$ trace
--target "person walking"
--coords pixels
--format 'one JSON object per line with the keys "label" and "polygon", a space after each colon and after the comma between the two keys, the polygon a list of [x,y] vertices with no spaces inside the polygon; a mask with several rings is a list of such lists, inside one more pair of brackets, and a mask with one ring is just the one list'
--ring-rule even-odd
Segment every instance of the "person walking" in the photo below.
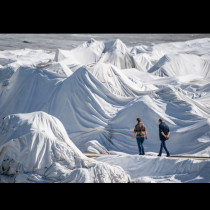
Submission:
{"label": "person walking", "polygon": [[159,122],[159,135],[161,143],[160,150],[158,156],[161,156],[162,154],[162,149],[164,148],[167,154],[167,157],[171,156],[170,155],[169,151],[167,150],[166,143],[165,143],[167,139],[168,141],[170,134],[170,130],[167,124],[165,122],[164,123],[162,119],[159,119],[158,124]]}
{"label": "person walking", "polygon": [[147,133],[146,127],[145,127],[144,123],[142,123],[140,118],[138,118],[136,119],[137,123],[134,129],[132,138],[133,140],[136,134],[136,138],[139,151],[139,155],[145,155],[143,144],[146,137],[146,139],[148,138]]}

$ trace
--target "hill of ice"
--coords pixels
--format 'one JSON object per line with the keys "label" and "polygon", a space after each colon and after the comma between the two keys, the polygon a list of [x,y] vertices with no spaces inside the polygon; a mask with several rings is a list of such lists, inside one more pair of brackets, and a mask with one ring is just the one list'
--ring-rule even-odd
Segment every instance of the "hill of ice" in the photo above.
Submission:
{"label": "hill of ice", "polygon": [[[45,131],[52,129],[51,120],[60,122],[53,127],[65,136],[65,146],[57,146],[69,151],[68,141],[79,154],[67,152],[70,159],[59,170],[58,175],[68,171],[68,175],[76,173],[74,178],[61,179],[53,175],[57,169],[48,170],[50,176],[54,177],[49,181],[66,181],[97,182],[93,174],[84,171],[83,167],[75,166],[78,172],[72,172],[66,165],[70,164],[72,157],[77,156],[82,162],[84,157],[81,152],[112,154],[122,154],[122,165],[115,156],[112,161],[107,157],[99,158],[99,160],[120,166],[135,179],[141,181],[141,177],[154,177],[150,180],[162,181],[155,178],[163,175],[163,181],[166,174],[172,175],[174,170],[169,168],[165,171],[155,170],[150,173],[140,173],[141,168],[137,168],[134,175],[128,167],[130,163],[124,165],[123,162],[128,158],[127,154],[134,155],[130,160],[134,166],[143,160],[148,168],[154,163],[161,168],[165,161],[173,162],[175,168],[179,167],[179,160],[170,160],[164,159],[160,161],[155,157],[135,157],[138,152],[136,141],[131,140],[132,133],[136,122],[136,118],[140,117],[147,127],[149,140],[145,142],[145,151],[155,155],[159,152],[158,120],[161,116],[171,128],[171,138],[167,143],[170,154],[183,155],[210,156],[210,54],[210,39],[206,38],[184,42],[178,42],[159,44],[152,46],[141,45],[128,48],[121,40],[99,41],[92,39],[71,50],[58,49],[54,52],[26,49],[0,52],[0,119],[5,117],[0,132],[0,145],[8,144],[5,154],[12,156],[15,166],[25,170],[20,172],[26,177],[25,173],[32,173],[32,168],[42,168],[58,161],[51,153],[52,150],[57,150],[51,145],[60,144],[60,141],[52,144],[56,138],[52,131],[42,132],[42,125]],[[195,163],[199,166],[194,169],[187,171],[181,169],[175,173],[195,173],[196,177],[205,173],[199,170],[200,165],[208,171],[209,161]],[[47,181],[42,174],[36,171],[32,176],[38,181]],[[101,182],[121,182],[121,180],[113,178],[100,179]],[[192,160],[183,160],[183,168],[190,164],[195,165]],[[187,176],[174,181],[192,181],[192,177]],[[10,120],[15,129],[5,131]],[[210,181],[210,177],[205,174],[202,181]],[[122,178],[123,182],[128,180],[126,173]],[[29,151],[31,156],[25,156],[24,150]],[[42,119],[51,121],[43,125]],[[0,154],[4,154],[3,150],[4,145],[0,148]],[[20,138],[26,143],[20,145]],[[5,157],[0,155],[2,162]],[[18,179],[26,182],[26,179]],[[170,177],[169,181],[173,181]]]}

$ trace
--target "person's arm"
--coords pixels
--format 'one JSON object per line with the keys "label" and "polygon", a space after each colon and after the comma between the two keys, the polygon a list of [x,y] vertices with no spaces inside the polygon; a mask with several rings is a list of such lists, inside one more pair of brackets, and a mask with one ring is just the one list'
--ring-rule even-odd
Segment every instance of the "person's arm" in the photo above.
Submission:
{"label": "person's arm", "polygon": [[135,130],[133,133],[132,139],[134,139],[134,138],[136,134]]}
{"label": "person's arm", "polygon": [[136,126],[133,131],[133,135],[132,138],[133,140],[136,134]]}
{"label": "person's arm", "polygon": [[166,138],[168,141],[170,134],[170,130],[168,126],[167,127],[167,133]]}
{"label": "person's arm", "polygon": [[167,140],[168,139],[170,135],[170,131],[169,131],[167,136]]}
{"label": "person's arm", "polygon": [[148,139],[147,130],[144,124],[143,124],[145,131],[145,135],[146,141]]}
{"label": "person's arm", "polygon": [[166,136],[164,132],[163,131],[163,126],[161,125],[159,125],[159,127],[161,135],[165,137],[166,139]]}
{"label": "person's arm", "polygon": [[145,135],[146,141],[148,138],[147,131],[145,127]]}
{"label": "person's arm", "polygon": [[167,137],[162,130],[161,135],[163,135],[166,139]]}

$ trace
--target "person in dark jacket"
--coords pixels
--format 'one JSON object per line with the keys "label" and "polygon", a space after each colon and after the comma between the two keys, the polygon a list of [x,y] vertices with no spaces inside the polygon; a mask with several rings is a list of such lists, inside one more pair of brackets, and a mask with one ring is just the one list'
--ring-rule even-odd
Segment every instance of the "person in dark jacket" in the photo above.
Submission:
{"label": "person in dark jacket", "polygon": [[170,134],[170,130],[167,124],[165,122],[164,123],[162,119],[159,119],[159,135],[161,143],[160,150],[160,151],[158,155],[159,156],[163,155],[162,154],[162,149],[164,148],[167,154],[167,157],[171,156],[170,155],[169,151],[167,150],[166,143],[165,143],[167,139],[168,141]]}
{"label": "person in dark jacket", "polygon": [[148,138],[147,135],[147,131],[145,126],[144,123],[142,123],[140,118],[137,118],[137,123],[135,127],[133,132],[133,136],[132,138],[133,140],[136,134],[136,138],[139,151],[139,155],[145,155],[143,144],[146,137],[146,139]]}

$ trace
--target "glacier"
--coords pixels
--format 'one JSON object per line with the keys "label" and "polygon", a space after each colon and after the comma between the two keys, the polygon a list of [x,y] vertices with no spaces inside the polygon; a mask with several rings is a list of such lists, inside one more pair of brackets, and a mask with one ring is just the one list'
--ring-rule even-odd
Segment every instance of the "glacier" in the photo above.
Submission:
{"label": "glacier", "polygon": [[[0,51],[0,182],[210,182],[209,171],[210,160],[199,160],[175,158],[156,157],[160,144],[158,137],[158,126],[157,121],[161,116],[171,129],[171,136],[167,144],[171,154],[179,156],[191,156],[210,157],[210,38],[197,39],[181,42],[174,42],[155,44],[151,46],[139,45],[128,47],[119,39],[100,41],[93,38],[72,49],[58,49],[54,51],[31,49],[5,50]],[[136,141],[131,139],[137,116],[141,118],[148,130],[148,140],[144,143],[147,156],[139,157]],[[87,158],[83,153],[107,154],[103,157]],[[149,169],[155,165],[155,169]]]}

